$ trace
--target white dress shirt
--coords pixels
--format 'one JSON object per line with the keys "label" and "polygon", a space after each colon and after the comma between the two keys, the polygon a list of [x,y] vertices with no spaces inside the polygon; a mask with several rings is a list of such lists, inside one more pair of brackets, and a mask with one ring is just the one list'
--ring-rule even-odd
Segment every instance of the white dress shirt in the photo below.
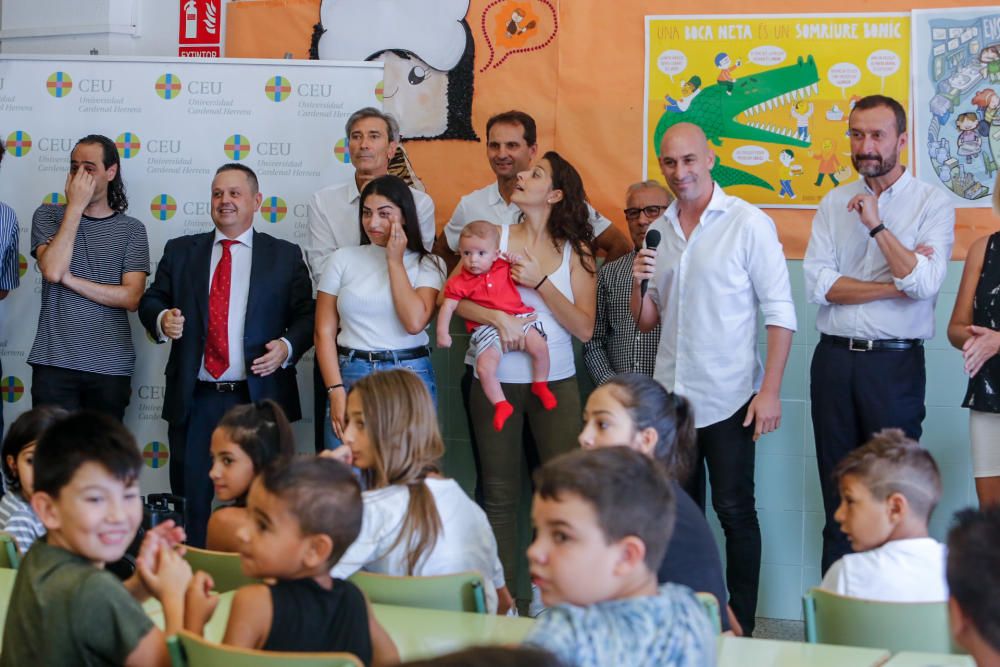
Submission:
{"label": "white dress shirt", "polygon": [[796,330],[796,320],[785,258],[772,220],[759,209],[738,198],[727,195],[716,182],[710,203],[687,240],[678,221],[678,201],[673,202],[661,219],[654,223],[662,233],[653,276],[647,292],[659,309],[662,328],[653,377],[668,390],[687,397],[693,404],[696,428],[707,426],[731,417],[759,388],[764,375],[757,349],[757,311],[760,306],[766,325]]}
{"label": "white dress shirt", "polygon": [[[489,185],[463,196],[459,202],[451,218],[443,230],[449,247],[457,252],[459,236],[462,230],[469,223],[476,220],[485,220],[501,226],[516,224],[520,221],[521,211],[515,204],[504,201],[500,193],[498,183],[494,180]],[[593,228],[593,233],[595,238],[611,226],[611,221],[604,217],[588,203],[588,222]]]}
{"label": "white dress shirt", "polygon": [[[251,274],[254,229],[251,227],[242,234],[235,238],[236,243],[229,246],[232,260],[228,322],[229,367],[216,379],[205,369],[203,352],[198,374],[198,380],[208,382],[226,382],[243,381],[247,379],[247,365],[244,355],[243,345],[245,321]],[[212,279],[222,256],[222,241],[229,239],[217,229],[214,235],[208,285],[210,295]],[[168,340],[162,329],[162,319],[167,310],[163,310],[159,315],[157,321],[157,330],[161,341]],[[281,367],[287,367],[293,355],[291,343],[282,336],[288,354]]]}
{"label": "white dress shirt", "polygon": [[[328,186],[314,193],[307,208],[307,216],[309,232],[309,244],[305,254],[310,270],[314,287],[319,284],[333,251],[341,248],[358,246],[361,242],[361,231],[359,219],[360,193],[355,179],[351,178],[347,183]],[[435,210],[433,200],[424,192],[410,188],[415,203],[423,245],[429,252],[432,248],[435,236]]]}
{"label": "white dress shirt", "polygon": [[869,551],[847,554],[831,566],[822,580],[821,589],[847,596],[890,602],[945,602],[949,595],[945,575],[946,547],[931,537],[891,540],[882,546]]}
{"label": "white dress shirt", "polygon": [[[815,323],[820,333],[865,339],[931,339],[934,335],[934,311],[936,298],[945,277],[954,237],[954,210],[944,193],[934,186],[916,179],[906,170],[894,184],[878,196],[878,209],[882,223],[907,248],[912,250],[918,245],[928,245],[934,250],[931,258],[917,254],[917,264],[910,274],[902,278],[894,278],[876,240],[870,236],[858,213],[847,210],[847,204],[856,194],[873,193],[863,179],[836,187],[822,199],[813,222],[811,236],[803,264],[807,297],[811,302],[820,305]],[[891,282],[910,298],[886,299],[855,305],[835,304],[827,301],[827,295],[834,283],[842,276],[868,282]]]}

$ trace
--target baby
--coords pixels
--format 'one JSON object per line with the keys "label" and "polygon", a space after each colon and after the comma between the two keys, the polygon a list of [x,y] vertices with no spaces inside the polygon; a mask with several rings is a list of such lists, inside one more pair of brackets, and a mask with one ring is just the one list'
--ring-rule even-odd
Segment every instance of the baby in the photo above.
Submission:
{"label": "baby", "polygon": [[[482,220],[470,222],[462,231],[459,240],[459,251],[462,270],[447,281],[444,291],[444,301],[437,319],[437,342],[439,347],[450,348],[452,341],[449,331],[450,320],[460,301],[467,299],[480,306],[521,317],[530,317],[534,311],[523,303],[511,275],[511,263],[501,257],[499,247],[500,235],[498,226]],[[503,353],[499,333],[493,326],[466,321],[467,332],[474,333],[471,340],[475,362],[475,369],[485,394],[494,406],[493,427],[500,432],[513,411],[513,406],[507,401],[496,373]],[[541,401],[546,411],[557,407],[557,399],[548,388],[549,356],[543,328],[540,322],[526,319],[523,329],[525,336],[525,349],[532,359],[532,377],[531,390]]]}

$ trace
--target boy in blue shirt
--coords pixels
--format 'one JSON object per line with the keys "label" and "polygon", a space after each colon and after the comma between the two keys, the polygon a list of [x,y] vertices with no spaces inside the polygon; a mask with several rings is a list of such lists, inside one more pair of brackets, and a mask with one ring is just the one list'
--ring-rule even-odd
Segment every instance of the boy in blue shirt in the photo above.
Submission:
{"label": "boy in blue shirt", "polygon": [[674,584],[657,585],[657,570],[671,536],[675,515],[675,502],[668,478],[656,462],[646,456],[623,446],[592,450],[577,450],[554,459],[537,471],[532,516],[537,536],[528,551],[532,580],[540,590],[544,604],[554,607],[542,614],[525,642],[550,651],[574,667],[629,665],[635,667],[714,667],[716,638],[707,615],[690,589]]}

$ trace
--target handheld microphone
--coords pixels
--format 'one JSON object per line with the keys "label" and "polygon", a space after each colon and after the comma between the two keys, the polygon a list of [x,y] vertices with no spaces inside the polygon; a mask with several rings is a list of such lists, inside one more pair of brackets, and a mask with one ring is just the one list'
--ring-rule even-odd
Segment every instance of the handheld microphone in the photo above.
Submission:
{"label": "handheld microphone", "polygon": [[[649,249],[655,249],[661,241],[661,233],[655,229],[650,229],[645,236],[645,246]],[[640,290],[640,300],[645,296],[648,286],[649,279],[645,279],[641,281]]]}

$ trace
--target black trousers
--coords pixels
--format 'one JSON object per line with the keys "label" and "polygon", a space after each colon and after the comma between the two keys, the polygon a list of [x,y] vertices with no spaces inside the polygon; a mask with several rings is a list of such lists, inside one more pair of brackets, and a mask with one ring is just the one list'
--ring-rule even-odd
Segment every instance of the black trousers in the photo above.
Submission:
{"label": "black trousers", "polygon": [[121,421],[130,401],[131,385],[131,376],[110,375],[80,371],[45,365],[33,365],[31,393],[33,406],[48,405],[58,406],[70,411],[86,409],[105,413]]}
{"label": "black trousers", "polygon": [[823,533],[822,569],[823,573],[837,560],[852,551],[848,541],[833,517],[840,503],[839,488],[832,476],[836,466],[847,454],[867,441],[873,433],[888,427],[900,428],[911,438],[919,440],[925,415],[925,387],[926,383],[924,349],[920,346],[905,350],[855,352],[822,340],[815,348],[811,366],[810,396],[817,461],[826,518]]}
{"label": "black trousers", "polygon": [[206,542],[207,524],[215,491],[208,475],[211,467],[210,443],[213,430],[227,410],[237,405],[251,402],[245,383],[239,391],[222,393],[199,383],[195,389],[188,420],[180,424],[171,424],[168,430],[170,454],[169,479],[172,493],[186,497],[186,522],[187,544],[203,548]]}
{"label": "black trousers", "polygon": [[755,504],[755,443],[753,439],[753,425],[742,427],[750,401],[725,420],[697,429],[697,457],[693,473],[685,489],[704,512],[706,505],[706,474],[712,490],[712,504],[724,531],[726,543],[726,576],[731,606],[746,636],[751,636],[755,623],[761,561],[761,535]]}

